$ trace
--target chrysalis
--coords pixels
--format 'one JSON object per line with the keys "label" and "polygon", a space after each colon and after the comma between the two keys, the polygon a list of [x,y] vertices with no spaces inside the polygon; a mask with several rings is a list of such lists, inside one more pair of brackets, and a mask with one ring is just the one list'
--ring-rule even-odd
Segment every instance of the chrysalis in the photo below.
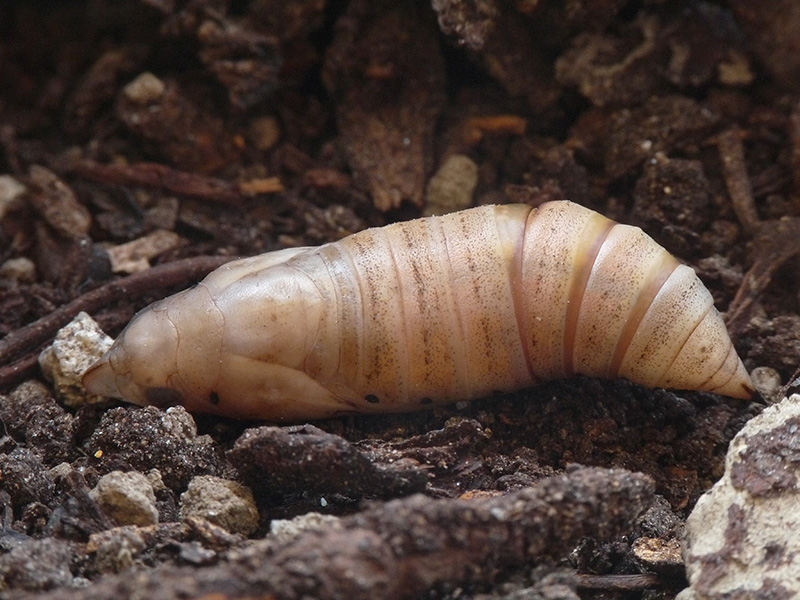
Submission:
{"label": "chrysalis", "polygon": [[708,292],[691,268],[683,265],[638,228],[621,225],[576,204],[561,200],[533,209],[525,205],[488,206],[371,229],[319,247],[288,249],[230,263],[210,274],[200,285],[149,306],[135,317],[105,356],[83,378],[87,390],[144,405],[182,404],[190,410],[232,417],[295,420],[326,417],[348,412],[402,412],[529,387],[539,381],[568,377],[576,373],[603,378],[621,377],[650,386],[711,391],[739,398],[751,398],[755,390]]}

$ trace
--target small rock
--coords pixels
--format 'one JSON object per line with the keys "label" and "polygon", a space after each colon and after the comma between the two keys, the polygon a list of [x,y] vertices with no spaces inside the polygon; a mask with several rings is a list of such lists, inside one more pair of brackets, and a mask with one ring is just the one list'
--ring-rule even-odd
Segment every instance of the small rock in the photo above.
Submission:
{"label": "small rock", "polygon": [[731,49],[726,60],[720,62],[718,66],[718,74],[720,83],[726,86],[743,86],[751,84],[755,78],[755,75],[749,57],[744,53],[736,49]]}
{"label": "small rock", "polygon": [[65,477],[69,475],[73,470],[73,468],[71,464],[67,462],[61,462],[50,469],[50,473],[54,480],[54,481]]}
{"label": "small rock", "polygon": [[800,529],[800,395],[793,395],[749,421],[731,442],[727,456],[724,476],[710,491],[700,498],[686,523],[684,558],[691,589],[680,596],[685,599],[712,600],[727,598],[787,598],[800,596],[800,538],[797,534]]}
{"label": "small rock", "polygon": [[87,553],[94,555],[93,567],[100,573],[118,573],[128,569],[134,565],[136,557],[146,549],[147,545],[139,527],[125,526],[91,534],[87,546]]}
{"label": "small rock", "polygon": [[134,471],[129,472],[114,471],[100,478],[94,489],[90,491],[90,495],[101,507],[117,525],[135,525],[144,526],[158,523],[158,511],[156,507],[156,500],[152,485],[146,477],[140,473]]}
{"label": "small rock", "polygon": [[197,476],[190,481],[187,491],[181,495],[180,515],[183,520],[189,517],[200,517],[220,526],[232,533],[240,533],[247,536],[258,528],[259,516],[251,490],[237,482],[212,476]]}
{"label": "small rock", "polygon": [[124,95],[131,101],[141,104],[146,104],[156,101],[164,94],[166,87],[163,81],[150,72],[144,72],[137,77],[123,88]]}
{"label": "small rock", "polygon": [[782,382],[780,373],[775,368],[764,366],[760,366],[753,369],[751,373],[751,378],[757,390],[767,403],[772,404],[779,402],[782,398],[781,394],[782,390]]}
{"label": "small rock", "polygon": [[250,124],[250,138],[257,149],[261,151],[266,151],[275,146],[279,139],[281,134],[280,125],[277,119],[273,116],[264,116],[253,119]]}
{"label": "small rock", "polygon": [[0,279],[16,283],[33,283],[36,279],[36,270],[35,263],[28,258],[24,257],[10,258],[0,265]]}
{"label": "small rock", "polygon": [[195,421],[191,414],[182,407],[178,406],[169,408],[163,413],[162,424],[165,433],[168,435],[189,440],[193,440],[197,438],[197,426]]}
{"label": "small rock", "polygon": [[645,569],[673,577],[680,577],[684,569],[684,564],[681,555],[681,545],[679,540],[642,537],[637,539],[632,546],[633,554]]}
{"label": "small rock", "polygon": [[455,154],[447,158],[431,179],[428,185],[426,199],[425,216],[441,215],[468,208],[472,205],[474,191],[478,181],[478,167],[468,156]]}
{"label": "small rock", "polygon": [[298,516],[292,519],[279,519],[273,520],[270,524],[270,539],[277,543],[287,543],[305,531],[319,529],[325,527],[340,527],[340,518],[332,515],[325,515],[315,512],[310,512]]}
{"label": "small rock", "polygon": [[146,477],[152,486],[155,494],[157,494],[168,489],[164,483],[160,471],[157,469],[152,469],[146,473]]}
{"label": "small rock", "polygon": [[107,252],[111,265],[112,271],[116,273],[125,273],[129,274],[142,272],[150,268],[150,260],[167,251],[178,247],[183,241],[181,237],[175,233],[164,229],[159,229],[147,235],[123,244],[112,247]]}
{"label": "small rock", "polygon": [[2,219],[11,208],[22,198],[26,191],[26,187],[16,179],[9,175],[0,175],[0,219]]}
{"label": "small rock", "polygon": [[86,404],[95,404],[107,402],[106,397],[89,395],[84,390],[81,380],[86,371],[100,358],[111,345],[113,340],[103,332],[92,318],[84,312],[80,312],[73,320],[58,332],[51,346],[42,351],[39,357],[39,363],[45,376],[53,382],[56,395],[67,406],[76,407]]}
{"label": "small rock", "polygon": [[659,538],[674,537],[679,536],[683,531],[683,518],[677,514],[669,503],[663,496],[656,494],[653,502],[641,519],[640,528],[643,537]]}

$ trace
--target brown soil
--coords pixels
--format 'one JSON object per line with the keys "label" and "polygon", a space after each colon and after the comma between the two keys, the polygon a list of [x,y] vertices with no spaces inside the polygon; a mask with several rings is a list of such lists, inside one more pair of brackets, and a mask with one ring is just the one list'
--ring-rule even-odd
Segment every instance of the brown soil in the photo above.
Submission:
{"label": "brown soil", "polygon": [[[479,167],[474,203],[541,202],[564,197],[639,227],[697,270],[726,316],[732,338],[748,369],[768,366],[786,383],[800,364],[797,260],[800,249],[800,55],[795,51],[800,12],[792,0],[774,2],[666,0],[407,0],[143,0],[40,2],[10,0],[0,3],[0,175],[0,304],[0,420],[0,594],[10,598],[345,598],[672,598],[685,584],[679,564],[644,563],[633,551],[638,539],[675,540],[696,499],[720,476],[728,441],[761,407],[708,394],[645,389],[632,383],[574,378],[510,395],[415,414],[349,417],[281,428],[127,406],[64,408],[38,370],[37,353],[78,310],[88,311],[115,336],[138,308],[190,284],[229,257],[336,240],[357,230],[423,214],[428,180],[449,155],[466,155]],[[247,539],[205,521],[179,518],[180,495],[197,474],[237,480],[253,489],[260,527]],[[89,493],[101,476],[115,470],[150,473],[157,468],[164,485],[155,490],[159,525],[119,529]],[[149,268],[124,280],[112,272],[108,249],[142,237],[149,241]],[[280,541],[267,537],[271,521],[313,512],[344,516],[342,522]]]}

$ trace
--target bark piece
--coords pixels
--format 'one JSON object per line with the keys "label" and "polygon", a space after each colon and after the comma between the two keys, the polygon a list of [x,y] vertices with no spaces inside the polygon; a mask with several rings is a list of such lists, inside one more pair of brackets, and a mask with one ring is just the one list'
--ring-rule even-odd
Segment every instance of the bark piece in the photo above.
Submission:
{"label": "bark piece", "polygon": [[444,65],[432,16],[420,6],[382,2],[355,1],[337,24],[335,38],[326,58],[323,75],[328,90],[339,99],[337,119],[345,152],[358,184],[370,192],[376,207],[384,211],[396,208],[405,201],[422,206],[426,177],[432,166],[433,148],[432,142],[437,120],[445,102],[445,80]]}
{"label": "bark piece", "polygon": [[164,157],[180,169],[210,173],[220,170],[238,159],[239,152],[234,142],[234,137],[227,129],[222,120],[196,103],[185,94],[177,82],[170,80],[162,81],[152,74],[145,72],[124,87],[117,101],[116,112],[118,119],[155,154]]}
{"label": "bark piece", "polygon": [[66,240],[73,240],[83,237],[88,233],[91,222],[91,216],[87,208],[80,203],[71,188],[54,173],[48,169],[34,164],[30,169],[28,185],[30,193],[29,197],[32,205],[52,229]]}
{"label": "bark piece", "polygon": [[322,495],[339,494],[350,498],[371,497],[389,498],[421,491],[428,480],[423,470],[406,462],[391,464],[376,464],[347,441],[310,425],[295,427],[262,427],[245,431],[229,454],[230,461],[239,467],[240,473],[257,495],[286,494]]}

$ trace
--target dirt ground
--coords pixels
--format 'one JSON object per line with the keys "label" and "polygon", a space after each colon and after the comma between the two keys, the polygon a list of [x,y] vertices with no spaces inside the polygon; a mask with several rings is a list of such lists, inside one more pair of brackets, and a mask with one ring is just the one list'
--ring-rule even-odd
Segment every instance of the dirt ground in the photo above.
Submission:
{"label": "dirt ground", "polygon": [[[687,585],[677,549],[685,519],[699,496],[720,477],[728,441],[762,406],[705,393],[652,390],[631,383],[578,377],[503,396],[404,415],[359,415],[282,427],[124,405],[66,407],[38,368],[37,354],[79,310],[87,311],[114,336],[142,306],[190,285],[230,257],[332,241],[370,226],[413,218],[458,200],[481,204],[569,199],[644,230],[699,273],[724,313],[732,339],[767,403],[776,400],[800,363],[800,325],[797,260],[800,242],[800,54],[795,50],[800,11],[793,1],[595,0],[72,0],[61,2],[8,0],[0,4],[0,431],[0,596],[10,598],[550,598],[670,598]],[[243,503],[256,509],[252,527],[184,515],[190,481],[208,475],[247,486]],[[97,496],[98,481],[113,471],[138,472],[146,477],[155,519],[147,524],[122,523]],[[293,534],[280,537],[276,524],[299,517]],[[466,170],[443,168],[455,156]],[[434,173],[452,185],[429,185]]]}

